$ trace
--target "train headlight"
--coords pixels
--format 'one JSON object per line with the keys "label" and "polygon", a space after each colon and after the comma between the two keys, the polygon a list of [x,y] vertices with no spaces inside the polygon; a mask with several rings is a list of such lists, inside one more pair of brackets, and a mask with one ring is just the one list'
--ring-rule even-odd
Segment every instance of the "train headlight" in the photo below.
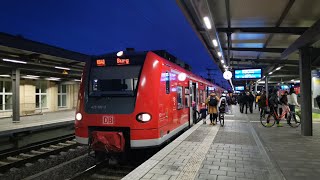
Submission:
{"label": "train headlight", "polygon": [[137,115],[136,118],[138,121],[143,122],[147,122],[151,120],[151,115],[147,113],[141,113]]}
{"label": "train headlight", "polygon": [[82,114],[80,113],[76,113],[76,120],[80,121],[81,119],[82,121]]}

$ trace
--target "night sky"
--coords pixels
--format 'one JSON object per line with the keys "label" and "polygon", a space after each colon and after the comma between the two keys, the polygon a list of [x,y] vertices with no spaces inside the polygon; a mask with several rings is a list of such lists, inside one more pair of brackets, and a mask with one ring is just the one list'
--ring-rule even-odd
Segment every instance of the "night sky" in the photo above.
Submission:
{"label": "night sky", "polygon": [[[207,78],[207,73],[206,68],[218,69],[210,57],[208,52],[198,38],[180,9],[174,0],[112,0],[92,0],[88,1],[82,0],[68,0],[64,1],[44,0],[30,0],[26,1],[10,0],[1,0],[0,14],[1,20],[0,27],[0,31],[14,35],[21,35],[28,39],[91,55],[95,55],[122,50],[128,47],[132,47],[138,50],[151,50],[164,49],[192,66],[193,72]],[[216,71],[215,81],[219,83],[223,82],[227,86],[227,82],[222,77],[220,70]]]}

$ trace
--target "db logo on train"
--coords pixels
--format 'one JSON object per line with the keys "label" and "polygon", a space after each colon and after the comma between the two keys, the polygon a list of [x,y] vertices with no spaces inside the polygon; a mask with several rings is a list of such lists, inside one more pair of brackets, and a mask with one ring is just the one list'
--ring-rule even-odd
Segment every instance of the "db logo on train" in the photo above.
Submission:
{"label": "db logo on train", "polygon": [[103,116],[103,124],[110,124],[110,125],[114,124],[114,117],[112,116]]}

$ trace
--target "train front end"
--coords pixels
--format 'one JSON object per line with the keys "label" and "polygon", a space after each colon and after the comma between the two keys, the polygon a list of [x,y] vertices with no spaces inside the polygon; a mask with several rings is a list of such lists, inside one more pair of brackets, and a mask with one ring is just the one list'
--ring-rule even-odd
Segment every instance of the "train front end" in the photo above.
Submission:
{"label": "train front end", "polygon": [[119,56],[115,55],[108,55],[95,58],[87,64],[83,74],[79,95],[75,126],[76,140],[80,143],[89,145],[95,151],[111,153],[120,153],[130,149],[135,145],[131,144],[140,138],[153,138],[149,136],[157,136],[150,133],[150,130],[156,130],[158,125],[156,121],[151,121],[152,117],[156,112],[152,108],[152,104],[148,104],[148,102],[138,103],[138,99],[145,96],[143,93],[145,88],[146,78],[145,66],[147,53],[128,55]]}

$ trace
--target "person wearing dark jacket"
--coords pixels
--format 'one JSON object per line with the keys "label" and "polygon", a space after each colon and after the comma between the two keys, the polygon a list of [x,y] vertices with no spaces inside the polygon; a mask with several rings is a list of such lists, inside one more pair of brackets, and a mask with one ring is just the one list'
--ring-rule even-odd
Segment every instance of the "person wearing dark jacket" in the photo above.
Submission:
{"label": "person wearing dark jacket", "polygon": [[[279,99],[278,101],[277,91],[279,90],[275,89],[271,92],[273,93],[271,94],[269,99],[268,104],[270,108],[270,114],[277,113],[278,104],[280,104]],[[279,123],[279,120],[276,120],[277,127],[282,127],[283,125]],[[269,123],[267,119],[267,126],[269,125],[268,122]]]}
{"label": "person wearing dark jacket", "polygon": [[239,94],[238,99],[239,106],[240,108],[240,112],[243,113],[243,94],[241,94],[243,93]]}
{"label": "person wearing dark jacket", "polygon": [[250,98],[249,96],[249,92],[245,93],[244,92],[242,99],[242,110],[244,113],[244,105],[246,109],[245,110],[246,115],[249,107]]}
{"label": "person wearing dark jacket", "polygon": [[253,113],[253,104],[255,99],[252,93],[253,92],[250,92],[248,98],[249,101],[248,101],[250,113]]}
{"label": "person wearing dark jacket", "polygon": [[261,109],[260,113],[260,117],[263,117],[261,116],[265,115],[267,107],[266,102],[266,91],[263,91],[260,97],[260,101],[258,103],[260,109]]}

